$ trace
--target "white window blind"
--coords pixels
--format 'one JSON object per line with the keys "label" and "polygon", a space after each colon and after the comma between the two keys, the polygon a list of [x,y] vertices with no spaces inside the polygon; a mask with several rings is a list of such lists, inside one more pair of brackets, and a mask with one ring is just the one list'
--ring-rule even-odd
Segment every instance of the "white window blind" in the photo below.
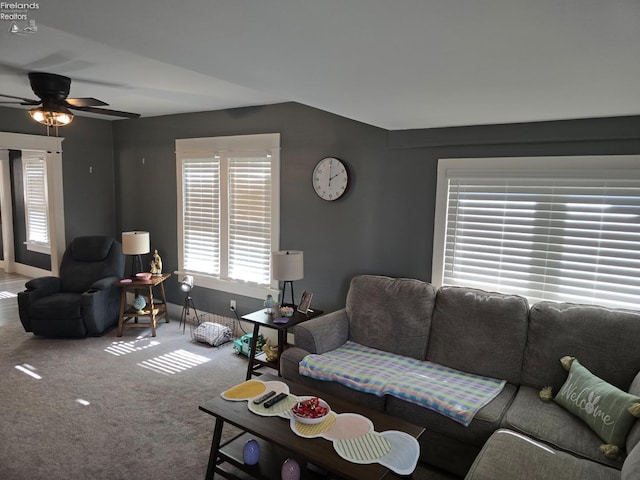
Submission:
{"label": "white window blind", "polygon": [[265,296],[265,288],[271,288],[271,252],[278,249],[279,199],[278,185],[279,169],[279,134],[265,134],[244,136],[182,139],[176,141],[180,189],[177,200],[181,208],[179,219],[180,269],[200,277],[199,284],[213,288],[261,298]]}
{"label": "white window blind", "polygon": [[604,170],[538,170],[532,169],[469,171],[451,169],[446,176],[446,205],[441,284],[468,286],[523,295],[533,302],[544,300],[594,304],[636,309],[640,308],[640,210],[640,181],[637,170],[611,170],[604,159]]}
{"label": "white window blind", "polygon": [[229,163],[229,273],[231,279],[245,280],[267,286],[270,282],[271,228],[270,214],[271,210],[271,160],[270,156],[231,157]]}
{"label": "white window blind", "polygon": [[183,160],[182,167],[183,210],[183,236],[184,268],[189,271],[215,275],[220,275],[220,164],[219,159],[213,158],[188,158]]}
{"label": "white window blind", "polygon": [[35,152],[23,151],[22,155],[23,175],[23,182],[25,206],[26,238],[27,247],[39,250],[44,247],[45,251],[50,248],[47,191],[47,177],[45,152]]}

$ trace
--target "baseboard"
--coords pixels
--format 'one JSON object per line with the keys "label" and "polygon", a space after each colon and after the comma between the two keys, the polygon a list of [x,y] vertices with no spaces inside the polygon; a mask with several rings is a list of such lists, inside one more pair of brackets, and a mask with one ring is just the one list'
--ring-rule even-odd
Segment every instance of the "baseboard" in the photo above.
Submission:
{"label": "baseboard", "polygon": [[52,275],[51,271],[42,269],[40,268],[18,263],[14,264],[15,269],[15,273],[34,278],[45,276],[50,276]]}

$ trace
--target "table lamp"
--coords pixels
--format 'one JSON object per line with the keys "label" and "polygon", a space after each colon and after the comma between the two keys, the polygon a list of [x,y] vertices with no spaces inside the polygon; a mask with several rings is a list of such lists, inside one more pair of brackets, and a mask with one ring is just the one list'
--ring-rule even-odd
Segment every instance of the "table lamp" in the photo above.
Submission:
{"label": "table lamp", "polygon": [[[272,252],[272,279],[284,282],[282,300],[282,305],[291,306],[295,308],[295,304],[293,288],[293,281],[298,280],[303,278],[304,265],[303,256],[303,252],[298,250],[285,250],[281,251],[276,251]],[[291,290],[291,303],[285,303],[286,288],[288,283]]]}
{"label": "table lamp", "polygon": [[137,273],[142,272],[142,262],[141,255],[146,254],[150,252],[150,247],[149,232],[141,231],[131,231],[127,232],[122,232],[122,250],[124,255],[133,255],[132,264],[132,269],[131,276],[133,277]]}

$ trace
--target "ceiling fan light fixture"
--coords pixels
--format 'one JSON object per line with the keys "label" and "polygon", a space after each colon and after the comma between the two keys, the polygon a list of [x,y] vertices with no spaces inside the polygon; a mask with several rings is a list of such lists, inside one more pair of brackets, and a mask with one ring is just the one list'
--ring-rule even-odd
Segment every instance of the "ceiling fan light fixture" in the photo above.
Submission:
{"label": "ceiling fan light fixture", "polygon": [[54,107],[47,107],[49,108],[40,107],[29,110],[29,116],[36,121],[44,125],[51,127],[58,127],[67,125],[71,123],[74,117],[74,115],[66,108],[62,106],[58,106]]}

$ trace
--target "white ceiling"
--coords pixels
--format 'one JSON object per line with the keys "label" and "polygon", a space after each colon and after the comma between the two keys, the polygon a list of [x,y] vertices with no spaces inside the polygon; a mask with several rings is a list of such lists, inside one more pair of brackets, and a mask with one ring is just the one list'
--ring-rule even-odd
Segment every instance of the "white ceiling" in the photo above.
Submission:
{"label": "white ceiling", "polygon": [[71,97],[93,96],[110,104],[110,108],[141,113],[142,117],[294,101],[387,129],[406,129],[640,114],[640,0],[226,0],[134,1],[44,0],[27,16],[35,21],[39,31],[28,36],[8,33],[10,22],[0,19],[0,93],[33,98],[25,71],[40,70],[72,77]]}

